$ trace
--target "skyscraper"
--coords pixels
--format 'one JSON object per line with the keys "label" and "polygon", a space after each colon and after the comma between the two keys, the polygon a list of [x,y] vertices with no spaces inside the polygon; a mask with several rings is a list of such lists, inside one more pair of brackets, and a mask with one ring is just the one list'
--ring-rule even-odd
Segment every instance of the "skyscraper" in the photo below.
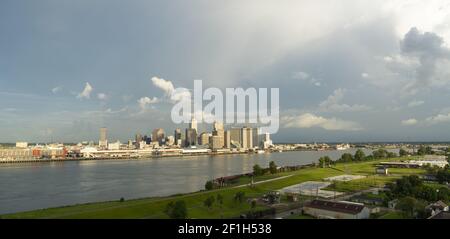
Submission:
{"label": "skyscraper", "polygon": [[244,127],[241,130],[241,145],[243,149],[246,149],[253,148],[253,143],[252,128]]}
{"label": "skyscraper", "polygon": [[254,148],[259,147],[260,143],[259,136],[259,128],[252,128],[252,145],[253,143],[252,147]]}
{"label": "skyscraper", "polygon": [[181,128],[180,130],[179,128],[174,131],[175,144],[178,145],[179,142],[182,138],[182,133]]}
{"label": "skyscraper", "polygon": [[213,132],[213,136],[218,136],[216,144],[215,143],[216,148],[223,148],[225,144],[224,129],[223,124],[219,122],[215,121],[213,126],[214,128]]}
{"label": "skyscraper", "polygon": [[206,132],[204,132],[200,134],[199,139],[199,145],[207,145],[209,144],[209,140],[210,134]]}
{"label": "skyscraper", "polygon": [[265,137],[263,144],[263,148],[266,149],[271,148],[269,147],[273,146],[273,143],[271,139],[270,140],[270,135],[271,134],[267,133],[266,132]]}
{"label": "skyscraper", "polygon": [[102,127],[101,129],[100,127],[100,132],[99,147],[101,148],[105,148],[105,150],[108,146],[107,135],[107,129],[106,127]]}
{"label": "skyscraper", "polygon": [[196,129],[194,130],[198,131],[197,125],[197,121],[196,121],[195,117],[192,117],[191,122],[189,126],[190,129]]}
{"label": "skyscraper", "polygon": [[228,129],[226,132],[225,130],[224,137],[224,147],[229,149],[230,147],[231,149],[231,133]]}
{"label": "skyscraper", "polygon": [[191,128],[187,129],[186,130],[186,138],[185,145],[186,147],[193,146],[197,145],[197,131],[195,129]]}
{"label": "skyscraper", "polygon": [[163,129],[159,128],[152,130],[152,142],[158,142],[161,146],[164,142],[165,140],[165,133]]}
{"label": "skyscraper", "polygon": [[229,130],[230,134],[230,146],[233,147],[240,148],[241,146],[241,129],[239,128],[232,128]]}

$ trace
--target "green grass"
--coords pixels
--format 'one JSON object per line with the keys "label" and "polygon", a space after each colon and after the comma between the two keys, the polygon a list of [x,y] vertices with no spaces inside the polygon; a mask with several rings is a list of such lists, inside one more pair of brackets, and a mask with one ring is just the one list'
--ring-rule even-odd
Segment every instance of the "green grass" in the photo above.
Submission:
{"label": "green grass", "polygon": [[380,176],[375,175],[373,176],[369,176],[365,178],[361,179],[358,179],[346,182],[334,182],[333,184],[323,190],[329,190],[343,192],[355,192],[364,190],[376,187],[383,187],[386,183],[394,181],[394,180],[399,178],[400,177],[396,177]]}
{"label": "green grass", "polygon": [[[183,200],[187,203],[189,218],[195,218],[226,218],[239,216],[243,212],[250,211],[250,203],[244,203],[241,204],[233,202],[233,198],[236,192],[240,191],[244,191],[247,198],[258,197],[271,190],[275,190],[301,182],[313,180],[319,180],[326,177],[339,175],[337,171],[330,169],[318,169],[312,168],[293,172],[291,177],[285,178],[280,180],[259,184],[252,188],[248,187],[236,188],[228,188],[201,192],[165,198],[156,198],[133,200],[122,202],[105,202],[46,209],[7,215],[3,215],[2,218],[168,218],[163,212],[166,205],[172,201]],[[222,210],[217,204],[210,211],[203,205],[203,201],[211,195],[215,196],[220,193],[224,198],[224,204]],[[256,209],[261,210],[266,207],[260,206]]]}
{"label": "green grass", "polygon": [[308,215],[294,214],[295,215],[291,215],[285,218],[286,219],[316,219],[313,217]]}
{"label": "green grass", "polygon": [[379,219],[408,219],[408,217],[405,217],[404,213],[400,212],[389,212],[385,214],[378,218]]}
{"label": "green grass", "polygon": [[[369,175],[374,173],[374,165],[378,162],[388,160],[384,160],[356,163],[339,164],[335,167],[339,170],[328,168],[308,168],[293,172],[282,173],[274,175],[267,175],[256,178],[255,182],[288,175],[293,176],[259,184],[251,188],[247,186],[239,188],[233,188],[229,187],[210,191],[204,191],[187,194],[168,197],[138,199],[121,202],[117,201],[85,204],[31,211],[0,216],[3,218],[81,218],[85,219],[98,218],[168,218],[163,212],[166,206],[170,202],[180,200],[184,200],[188,208],[188,216],[191,218],[224,218],[237,217],[242,213],[250,211],[250,204],[246,202],[241,204],[234,202],[233,198],[236,192],[241,191],[245,192],[246,198],[255,198],[261,196],[269,191],[276,190],[306,181],[316,181],[328,177],[345,174],[341,170],[351,171],[354,174],[362,174]],[[373,186],[378,186],[394,178],[376,176],[354,182],[338,185],[338,190],[347,191],[361,190]],[[207,209],[203,204],[204,200],[211,195],[215,196],[220,193],[224,198],[224,204],[220,207],[216,202],[212,209]],[[238,184],[248,184],[251,178],[243,178],[239,180]],[[259,206],[254,210],[262,210],[268,208],[265,206]]]}

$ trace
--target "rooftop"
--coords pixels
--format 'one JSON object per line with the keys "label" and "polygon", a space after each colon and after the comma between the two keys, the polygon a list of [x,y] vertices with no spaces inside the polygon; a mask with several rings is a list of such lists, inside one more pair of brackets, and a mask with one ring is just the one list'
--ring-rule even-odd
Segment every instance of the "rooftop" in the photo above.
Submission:
{"label": "rooftop", "polygon": [[357,214],[361,212],[364,208],[365,207],[363,204],[359,204],[347,202],[339,202],[320,200],[314,200],[306,205],[306,207],[314,208],[319,209],[338,212],[349,214]]}
{"label": "rooftop", "polygon": [[450,219],[450,212],[446,211],[440,211],[440,212],[428,218],[429,219]]}

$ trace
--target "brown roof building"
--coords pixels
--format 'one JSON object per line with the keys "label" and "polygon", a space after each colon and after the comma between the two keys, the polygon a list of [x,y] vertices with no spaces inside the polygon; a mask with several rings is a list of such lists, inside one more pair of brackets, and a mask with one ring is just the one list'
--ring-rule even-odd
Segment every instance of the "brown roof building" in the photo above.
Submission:
{"label": "brown roof building", "polygon": [[369,208],[365,207],[364,204],[350,202],[338,201],[340,202],[335,201],[319,200],[314,200],[311,202],[306,204],[303,209],[305,214],[313,216],[317,218],[344,219],[364,219],[369,218],[370,214]]}

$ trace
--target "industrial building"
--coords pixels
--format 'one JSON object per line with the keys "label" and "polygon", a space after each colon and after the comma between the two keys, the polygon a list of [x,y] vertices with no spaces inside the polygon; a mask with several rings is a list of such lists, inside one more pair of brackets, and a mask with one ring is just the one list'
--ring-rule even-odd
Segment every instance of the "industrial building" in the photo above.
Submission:
{"label": "industrial building", "polygon": [[310,215],[316,218],[344,219],[368,219],[370,215],[370,209],[363,204],[350,202],[340,201],[339,202],[322,200],[313,200],[305,205],[303,209],[304,214]]}

